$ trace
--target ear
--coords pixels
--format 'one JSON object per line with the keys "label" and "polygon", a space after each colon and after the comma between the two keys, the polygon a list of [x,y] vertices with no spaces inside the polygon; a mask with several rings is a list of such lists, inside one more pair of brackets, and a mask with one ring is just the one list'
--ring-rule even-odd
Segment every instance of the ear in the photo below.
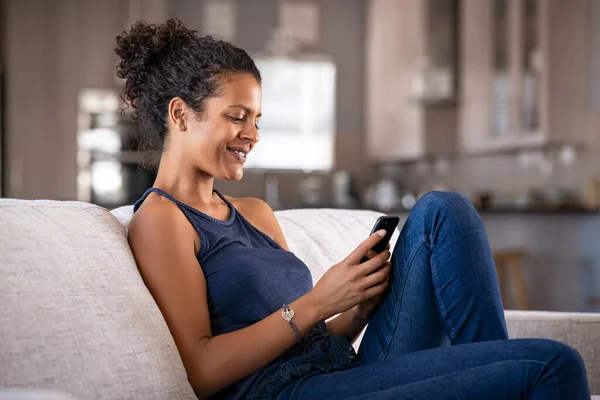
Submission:
{"label": "ear", "polygon": [[168,125],[176,127],[182,124],[186,125],[186,120],[189,116],[190,111],[184,101],[179,97],[175,97],[169,102],[168,111]]}

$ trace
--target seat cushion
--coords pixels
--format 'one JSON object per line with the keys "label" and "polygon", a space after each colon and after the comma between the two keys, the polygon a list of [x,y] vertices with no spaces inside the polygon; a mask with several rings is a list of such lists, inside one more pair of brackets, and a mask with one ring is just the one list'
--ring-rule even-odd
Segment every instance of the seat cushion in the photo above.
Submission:
{"label": "seat cushion", "polygon": [[124,227],[107,210],[86,203],[0,199],[0,324],[0,388],[29,388],[61,391],[83,399],[114,399],[119,398],[152,399],[195,399],[174,342],[160,311],[141,279],[128,244]]}

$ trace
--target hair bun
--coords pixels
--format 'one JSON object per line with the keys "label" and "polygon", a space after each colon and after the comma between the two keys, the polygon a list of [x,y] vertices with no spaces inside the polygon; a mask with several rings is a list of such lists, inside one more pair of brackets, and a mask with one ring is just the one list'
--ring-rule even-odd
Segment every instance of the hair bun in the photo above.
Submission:
{"label": "hair bun", "polygon": [[196,32],[187,28],[176,18],[171,18],[164,24],[158,25],[150,24],[141,20],[134,23],[129,30],[124,32],[116,38],[117,45],[114,51],[121,59],[116,68],[117,76],[136,86],[146,80],[150,69],[160,68],[161,61],[171,52],[177,48],[180,48],[194,36]]}

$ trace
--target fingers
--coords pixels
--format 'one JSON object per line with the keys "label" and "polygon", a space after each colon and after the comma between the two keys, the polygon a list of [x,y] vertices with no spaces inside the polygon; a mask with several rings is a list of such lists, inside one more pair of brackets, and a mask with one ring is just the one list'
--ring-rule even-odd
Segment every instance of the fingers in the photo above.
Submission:
{"label": "fingers", "polygon": [[376,285],[371,287],[364,291],[364,295],[365,299],[367,299],[383,294],[389,285],[390,280],[386,279]]}
{"label": "fingers", "polygon": [[366,255],[367,258],[370,259],[377,255],[378,254],[371,250],[369,250]]}
{"label": "fingers", "polygon": [[[367,258],[370,259],[377,255],[377,253],[372,250],[369,250],[366,255]],[[388,243],[385,249],[389,251],[391,248],[390,243]]]}
{"label": "fingers", "polygon": [[380,268],[390,259],[391,254],[387,249],[381,253],[376,255],[372,258],[358,266],[356,266],[359,275],[365,276],[370,274],[376,270]]}
{"label": "fingers", "polygon": [[391,262],[385,262],[384,266],[372,273],[364,277],[361,282],[361,286],[365,289],[367,289],[377,285],[383,282],[388,280],[389,275],[391,268]]}
{"label": "fingers", "polygon": [[346,256],[346,261],[351,263],[358,264],[363,257],[384,237],[386,232],[383,229],[376,232],[370,236],[364,241],[347,257]]}

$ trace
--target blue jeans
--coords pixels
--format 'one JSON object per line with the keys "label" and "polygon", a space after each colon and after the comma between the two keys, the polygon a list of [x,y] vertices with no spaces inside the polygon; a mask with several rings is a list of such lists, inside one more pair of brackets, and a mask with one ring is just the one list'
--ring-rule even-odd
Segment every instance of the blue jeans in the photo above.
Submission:
{"label": "blue jeans", "polygon": [[359,349],[360,365],[351,369],[297,379],[282,391],[277,399],[588,399],[589,395],[585,366],[577,351],[562,343],[543,339],[508,339],[495,268],[484,227],[476,211],[466,197],[455,193],[431,192],[421,198],[408,217],[393,252],[391,284],[385,297],[373,314]]}

